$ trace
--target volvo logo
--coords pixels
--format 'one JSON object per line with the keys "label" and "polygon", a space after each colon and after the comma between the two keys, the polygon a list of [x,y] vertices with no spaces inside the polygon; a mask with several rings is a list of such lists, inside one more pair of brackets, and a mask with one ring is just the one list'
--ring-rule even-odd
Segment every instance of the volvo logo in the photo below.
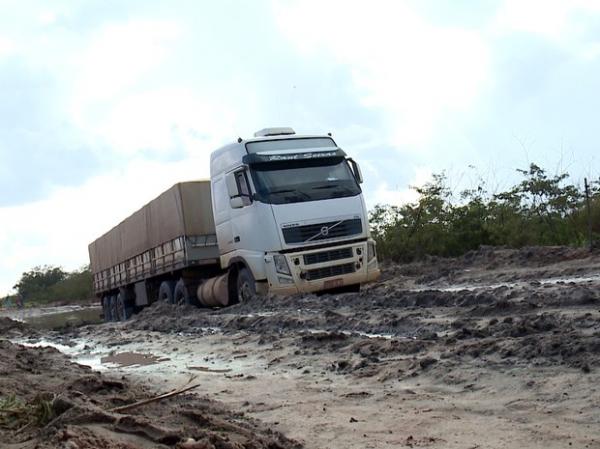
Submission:
{"label": "volvo logo", "polygon": [[332,225],[328,227],[329,226],[322,226],[320,229],[319,233],[316,234],[308,239],[305,240],[305,242],[308,242],[313,240],[321,236],[325,236],[324,237],[328,236],[328,232],[345,221],[343,219]]}

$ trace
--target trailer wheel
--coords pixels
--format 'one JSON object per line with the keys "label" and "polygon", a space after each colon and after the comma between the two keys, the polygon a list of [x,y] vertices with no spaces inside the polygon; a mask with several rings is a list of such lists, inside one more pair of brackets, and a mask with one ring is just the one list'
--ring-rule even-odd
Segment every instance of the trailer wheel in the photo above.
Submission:
{"label": "trailer wheel", "polygon": [[116,312],[115,321],[125,321],[131,317],[133,313],[133,307],[129,306],[124,294],[123,293],[119,293],[116,298]]}
{"label": "trailer wheel", "polygon": [[103,316],[104,322],[111,322],[112,318],[110,306],[110,296],[104,296],[102,299],[102,304]]}
{"label": "trailer wheel", "polygon": [[159,297],[159,301],[164,301],[173,304],[174,302],[174,281],[163,281],[160,285],[158,299]]}
{"label": "trailer wheel", "polygon": [[256,286],[255,281],[251,272],[247,268],[243,268],[238,272],[237,281],[237,289],[236,287],[237,295],[237,302],[242,303],[246,302],[252,299],[256,294]]}
{"label": "trailer wheel", "polygon": [[198,305],[198,301],[196,297],[195,292],[191,295],[189,291],[184,280],[183,279],[179,279],[175,286],[174,291],[174,303],[177,305]]}
{"label": "trailer wheel", "polygon": [[117,296],[115,295],[111,295],[109,299],[109,301],[110,321],[117,321]]}

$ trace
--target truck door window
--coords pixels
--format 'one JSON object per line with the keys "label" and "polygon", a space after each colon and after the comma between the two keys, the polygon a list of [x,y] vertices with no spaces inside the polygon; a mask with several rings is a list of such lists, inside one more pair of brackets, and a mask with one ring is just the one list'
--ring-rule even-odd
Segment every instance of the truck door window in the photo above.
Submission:
{"label": "truck door window", "polygon": [[243,200],[244,206],[250,205],[252,201],[251,194],[247,177],[245,171],[240,171],[235,173],[236,182],[238,189],[238,191]]}

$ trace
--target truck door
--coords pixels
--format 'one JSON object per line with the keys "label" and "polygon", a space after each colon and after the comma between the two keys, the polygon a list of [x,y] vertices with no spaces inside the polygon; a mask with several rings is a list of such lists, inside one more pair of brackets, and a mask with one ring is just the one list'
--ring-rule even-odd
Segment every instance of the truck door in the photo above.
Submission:
{"label": "truck door", "polygon": [[246,237],[250,235],[252,231],[252,224],[249,216],[252,203],[251,190],[247,170],[244,168],[234,171],[234,175],[239,196],[239,198],[237,206],[241,203],[241,207],[233,207],[231,211],[231,218],[233,238],[233,245],[234,249],[246,248],[248,244]]}
{"label": "truck door", "polygon": [[230,213],[231,211],[230,200],[225,180],[225,176],[223,174],[212,180],[212,184],[213,192],[212,196],[213,204],[213,210],[218,244],[220,253],[225,254],[233,250],[233,243],[231,217]]}

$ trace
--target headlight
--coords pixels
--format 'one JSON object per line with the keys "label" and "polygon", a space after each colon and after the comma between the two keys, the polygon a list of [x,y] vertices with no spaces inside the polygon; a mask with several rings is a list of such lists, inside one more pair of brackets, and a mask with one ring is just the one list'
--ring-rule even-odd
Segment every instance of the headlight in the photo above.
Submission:
{"label": "headlight", "polygon": [[284,255],[277,254],[273,256],[273,258],[276,270],[278,273],[285,274],[291,276],[291,272],[288,265],[287,261]]}
{"label": "headlight", "polygon": [[367,244],[368,251],[367,256],[367,261],[371,261],[372,259],[376,257],[376,245],[374,241],[368,241]]}

